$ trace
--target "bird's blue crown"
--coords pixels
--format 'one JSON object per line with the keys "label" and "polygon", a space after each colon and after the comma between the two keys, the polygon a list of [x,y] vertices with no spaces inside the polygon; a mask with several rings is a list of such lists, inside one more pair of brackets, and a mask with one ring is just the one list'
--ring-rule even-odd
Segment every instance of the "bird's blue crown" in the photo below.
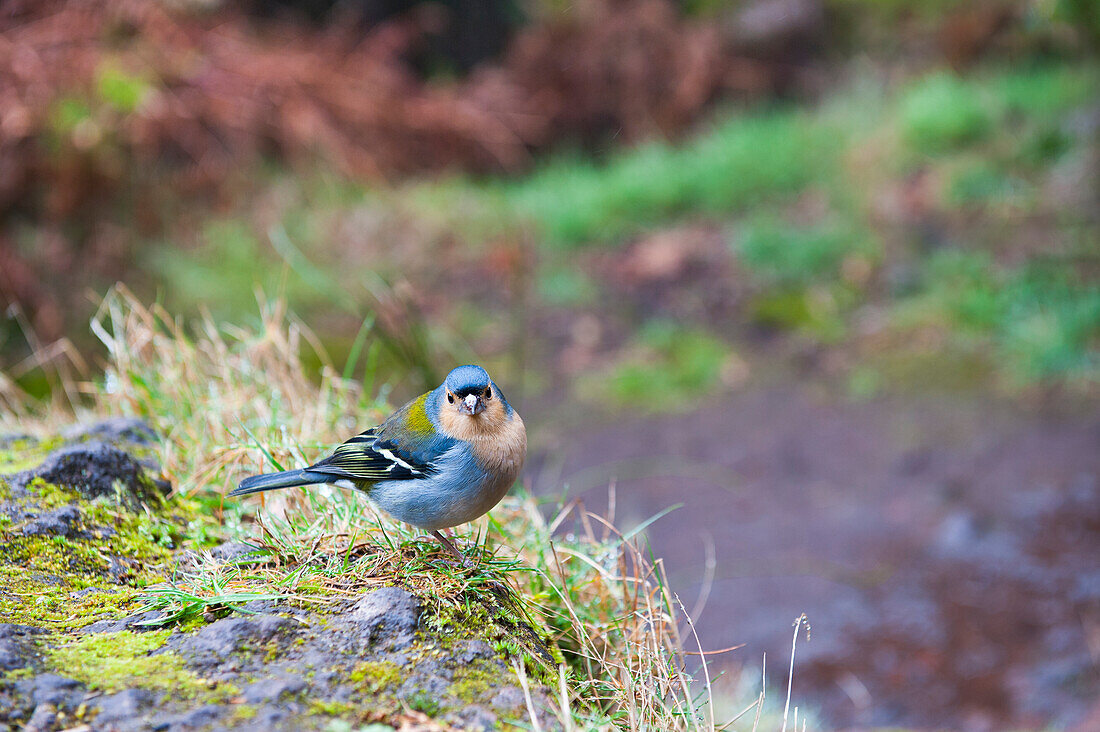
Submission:
{"label": "bird's blue crown", "polygon": [[491,384],[491,379],[485,369],[475,365],[465,365],[454,368],[448,375],[444,383],[447,389],[460,397],[470,393],[480,393]]}

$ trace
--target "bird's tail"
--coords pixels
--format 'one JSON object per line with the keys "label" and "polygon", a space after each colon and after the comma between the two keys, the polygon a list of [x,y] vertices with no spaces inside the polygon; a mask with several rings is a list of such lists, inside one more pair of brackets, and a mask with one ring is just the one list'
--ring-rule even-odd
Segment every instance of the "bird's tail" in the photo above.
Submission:
{"label": "bird's tail", "polygon": [[297,469],[282,472],[252,476],[243,480],[236,489],[230,492],[228,496],[237,496],[283,488],[316,484],[322,484],[333,480],[333,476],[304,469]]}

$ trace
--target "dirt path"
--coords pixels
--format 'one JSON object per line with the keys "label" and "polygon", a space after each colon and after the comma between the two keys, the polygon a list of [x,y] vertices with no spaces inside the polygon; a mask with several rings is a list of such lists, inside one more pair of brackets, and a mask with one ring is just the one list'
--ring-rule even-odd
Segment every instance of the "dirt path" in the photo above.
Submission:
{"label": "dirt path", "polygon": [[703,590],[706,559],[712,548],[716,562],[706,608],[696,617],[705,648],[748,644],[723,662],[757,666],[766,650],[775,683],[784,683],[792,620],[805,611],[812,622],[811,643],[801,646],[795,672],[795,695],[814,704],[835,726],[895,724],[981,730],[1077,723],[1100,688],[1100,418],[1044,419],[974,398],[891,398],[858,403],[827,400],[800,386],[747,391],[688,415],[633,418],[547,440],[546,454],[568,456],[560,466],[547,459],[533,475],[537,490],[558,490],[564,480],[595,509],[606,508],[608,480],[616,479],[619,523],[628,526],[679,502],[684,505],[649,529],[655,553],[666,558],[673,584],[689,609]]}

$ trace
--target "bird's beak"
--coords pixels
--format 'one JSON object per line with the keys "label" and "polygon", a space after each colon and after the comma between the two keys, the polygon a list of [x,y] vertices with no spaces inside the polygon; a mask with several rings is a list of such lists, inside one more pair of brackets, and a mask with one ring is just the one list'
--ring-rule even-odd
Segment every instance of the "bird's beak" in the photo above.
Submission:
{"label": "bird's beak", "polygon": [[481,398],[475,394],[468,394],[461,403],[461,410],[467,414],[474,415],[479,413],[485,409],[484,404]]}

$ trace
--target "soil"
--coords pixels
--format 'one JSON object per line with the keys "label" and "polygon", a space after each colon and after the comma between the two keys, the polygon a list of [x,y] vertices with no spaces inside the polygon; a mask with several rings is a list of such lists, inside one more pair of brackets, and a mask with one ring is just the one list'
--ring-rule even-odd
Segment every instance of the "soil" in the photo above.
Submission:
{"label": "soil", "polygon": [[[763,653],[776,688],[785,688],[793,620],[805,611],[811,623],[810,642],[801,637],[794,670],[794,700],[836,728],[872,726],[976,730],[1085,726],[1100,691],[1100,416],[1046,417],[978,396],[899,396],[858,402],[832,397],[813,385],[793,384],[749,389],[684,415],[636,416],[561,432],[548,452],[565,458],[560,470],[548,459],[530,473],[538,491],[559,493],[563,482],[597,512],[607,509],[609,483],[614,483],[619,525],[629,527],[677,503],[682,506],[646,529],[655,555],[664,558],[674,588],[688,608],[702,595],[706,603],[696,617],[703,648],[711,651],[743,643],[746,647],[714,657],[714,671],[744,669],[757,679]],[[708,555],[714,557],[713,579],[707,578]]]}

